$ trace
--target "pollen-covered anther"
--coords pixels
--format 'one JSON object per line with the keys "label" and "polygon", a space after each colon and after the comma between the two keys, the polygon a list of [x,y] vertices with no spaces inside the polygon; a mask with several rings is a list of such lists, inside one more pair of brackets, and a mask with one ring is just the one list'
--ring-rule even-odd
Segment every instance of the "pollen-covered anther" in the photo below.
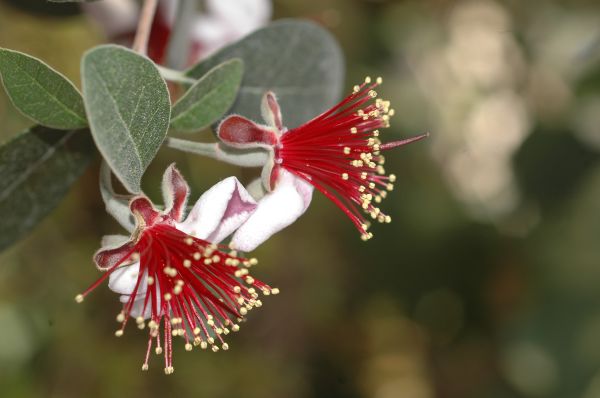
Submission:
{"label": "pollen-covered anther", "polygon": [[350,131],[352,135],[353,134],[357,134],[358,130],[356,127],[351,127]]}
{"label": "pollen-covered anther", "polygon": [[193,255],[193,259],[197,261],[200,260],[202,256],[200,252],[195,252]]}
{"label": "pollen-covered anther", "polygon": [[185,350],[189,352],[190,351],[192,351],[193,347],[191,343],[186,343],[185,346]]}
{"label": "pollen-covered anther", "polygon": [[116,320],[119,323],[121,323],[125,321],[125,314],[122,312],[121,312],[117,315]]}
{"label": "pollen-covered anther", "polygon": [[84,296],[82,294],[78,294],[77,296],[76,294],[75,301],[78,303],[82,303],[84,300]]}
{"label": "pollen-covered anther", "polygon": [[396,181],[396,176],[394,174],[391,174],[388,176],[388,180],[392,183]]}
{"label": "pollen-covered anther", "polygon": [[351,152],[351,148],[349,147],[344,147],[343,149],[343,153],[347,155],[349,155]]}
{"label": "pollen-covered anther", "polygon": [[154,277],[150,276],[148,276],[147,279],[147,285],[151,286],[152,285],[154,284]]}
{"label": "pollen-covered anther", "polygon": [[344,180],[348,180],[349,178],[349,177],[348,173],[342,173],[342,179]]}
{"label": "pollen-covered anther", "polygon": [[183,266],[186,268],[190,268],[192,265],[192,264],[191,260],[187,259],[186,258],[183,262]]}
{"label": "pollen-covered anther", "polygon": [[192,237],[186,237],[184,240],[184,242],[188,245],[193,245],[194,241]]}
{"label": "pollen-covered anther", "polygon": [[120,337],[123,336],[124,332],[122,329],[118,329],[120,330],[115,331],[115,335],[116,337]]}

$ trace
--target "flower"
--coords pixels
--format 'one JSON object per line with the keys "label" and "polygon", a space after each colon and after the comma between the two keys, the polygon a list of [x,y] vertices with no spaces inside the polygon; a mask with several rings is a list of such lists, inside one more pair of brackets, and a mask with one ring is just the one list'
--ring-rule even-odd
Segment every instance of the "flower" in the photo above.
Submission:
{"label": "flower", "polygon": [[[265,188],[271,195],[260,201],[257,209],[245,224],[241,226],[232,239],[232,245],[248,250],[253,248],[258,229],[263,229],[263,234],[276,232],[282,224],[279,213],[285,213],[285,202],[295,203],[288,212],[287,220],[295,219],[305,211],[310,201],[309,184],[317,189],[336,204],[350,219],[360,232],[364,241],[371,238],[367,216],[380,222],[391,222],[391,217],[381,212],[377,206],[392,188],[396,178],[393,174],[385,175],[383,151],[398,147],[425,138],[427,134],[403,140],[383,144],[379,139],[380,129],[389,127],[389,119],[394,113],[389,102],[378,98],[375,88],[383,82],[379,77],[374,83],[368,76],[363,84],[355,86],[352,93],[331,109],[300,126],[289,130],[283,126],[280,108],[274,93],[268,92],[264,95],[261,109],[266,125],[258,124],[239,115],[232,115],[223,120],[218,129],[218,136],[222,142],[236,149],[247,149],[262,148],[269,152],[269,160],[263,169],[262,181]],[[270,216],[265,201],[271,201],[284,190],[288,193],[275,202],[281,207]],[[279,223],[272,230],[264,232],[270,217]],[[304,206],[297,206],[301,200]]]}
{"label": "flower", "polygon": [[[202,12],[192,15],[188,35],[190,40],[187,58],[187,63],[192,64],[268,23],[272,13],[272,7],[271,0],[206,0],[203,5]],[[94,21],[98,22],[109,40],[124,44],[130,44],[134,38],[140,10],[139,4],[133,0],[106,0],[101,2],[86,3],[82,4],[83,9]],[[158,5],[152,27],[148,51],[149,57],[158,63],[162,63],[166,55],[168,43],[176,16],[177,7],[184,7],[184,0],[161,0]]]}
{"label": "flower", "polygon": [[[173,373],[172,336],[182,336],[185,340],[185,347],[189,352],[195,344],[205,349],[210,345],[213,351],[229,349],[222,336],[240,329],[238,324],[251,309],[262,305],[257,291],[267,295],[279,292],[249,275],[248,268],[257,261],[239,257],[235,251],[226,252],[217,243],[230,234],[245,221],[256,207],[256,203],[235,177],[225,179],[203,194],[184,221],[183,217],[190,188],[173,164],[165,172],[163,180],[164,211],[157,210],[145,195],[134,197],[130,202],[130,209],[136,220],[136,228],[130,238],[110,236],[104,238],[104,246],[93,257],[99,269],[106,272],[84,292],[75,298],[78,302],[109,277],[109,288],[121,294],[122,310],[116,318],[121,325],[115,334],[121,336],[130,317],[134,317],[139,329],[149,328],[148,348],[142,368],[147,371],[150,352],[154,344],[156,354],[164,353],[166,374]],[[163,339],[161,346],[161,322]]]}

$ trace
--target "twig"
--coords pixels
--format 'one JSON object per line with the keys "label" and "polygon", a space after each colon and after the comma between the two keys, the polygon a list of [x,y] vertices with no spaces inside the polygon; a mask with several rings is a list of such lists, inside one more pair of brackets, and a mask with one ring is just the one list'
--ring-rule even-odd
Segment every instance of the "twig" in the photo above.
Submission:
{"label": "twig", "polygon": [[145,0],[143,6],[140,16],[136,33],[133,44],[133,50],[141,54],[146,54],[153,21],[158,2],[158,0]]}

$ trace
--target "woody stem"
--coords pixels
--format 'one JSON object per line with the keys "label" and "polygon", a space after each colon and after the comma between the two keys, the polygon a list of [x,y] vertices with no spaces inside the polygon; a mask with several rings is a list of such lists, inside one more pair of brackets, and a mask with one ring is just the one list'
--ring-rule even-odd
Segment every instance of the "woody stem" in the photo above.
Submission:
{"label": "woody stem", "polygon": [[135,51],[146,56],[148,45],[148,43],[151,31],[152,24],[158,3],[158,0],[145,0],[143,6],[137,28],[132,48]]}

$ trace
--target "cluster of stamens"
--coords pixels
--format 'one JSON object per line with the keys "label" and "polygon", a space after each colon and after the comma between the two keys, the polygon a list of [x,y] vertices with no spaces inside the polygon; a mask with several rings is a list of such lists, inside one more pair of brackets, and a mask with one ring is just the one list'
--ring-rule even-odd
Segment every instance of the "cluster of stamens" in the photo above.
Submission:
{"label": "cluster of stamens", "polygon": [[353,93],[333,108],[303,125],[282,135],[281,144],[276,153],[277,164],[312,184],[346,213],[361,233],[362,240],[369,240],[373,234],[368,231],[370,224],[368,217],[382,223],[391,223],[391,217],[383,213],[376,205],[380,203],[394,187],[395,175],[387,175],[384,167],[385,159],[380,152],[421,139],[424,135],[409,139],[384,144],[379,140],[380,129],[390,127],[390,117],[394,115],[394,109],[390,109],[390,102],[379,98],[375,88],[383,82],[379,77],[373,82],[368,76],[363,83],[354,87]]}
{"label": "cluster of stamens", "polygon": [[137,241],[131,250],[86,291],[75,298],[80,303],[85,296],[101,283],[118,267],[139,261],[139,270],[133,291],[116,319],[121,325],[114,335],[122,336],[135,304],[142,305],[142,311],[135,319],[138,329],[149,328],[148,346],[142,369],[147,371],[150,354],[153,347],[157,355],[164,354],[166,375],[173,373],[172,350],[172,337],[182,337],[185,341],[185,349],[190,352],[195,346],[215,352],[229,348],[222,336],[239,330],[239,325],[249,311],[262,305],[258,292],[265,295],[276,294],[280,292],[249,275],[249,268],[257,263],[256,259],[239,258],[235,251],[226,252],[219,246],[186,234],[167,224],[157,224],[141,231]]}

